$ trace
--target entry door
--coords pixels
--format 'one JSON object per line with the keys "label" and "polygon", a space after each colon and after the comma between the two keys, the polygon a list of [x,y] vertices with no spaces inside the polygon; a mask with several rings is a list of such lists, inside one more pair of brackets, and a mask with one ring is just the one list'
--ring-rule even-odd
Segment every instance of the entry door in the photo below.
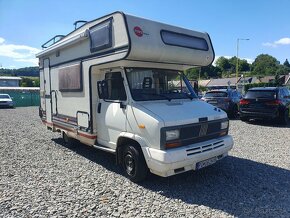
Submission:
{"label": "entry door", "polygon": [[42,110],[45,111],[46,111],[45,98],[45,90],[44,79],[45,81],[44,75],[44,71],[42,68],[40,71],[40,105]]}
{"label": "entry door", "polygon": [[43,64],[44,68],[44,78],[45,96],[45,108],[46,112],[47,122],[52,123],[51,108],[51,93],[50,74],[49,63],[49,59],[45,59]]}
{"label": "entry door", "polygon": [[124,81],[123,76],[121,70],[120,71],[108,72],[104,73],[102,77],[106,81],[108,89],[108,95],[105,100],[99,98],[97,105],[97,117],[96,115],[97,123],[97,133],[98,143],[102,145],[107,146],[111,148],[116,148],[116,143],[119,136],[121,132],[125,132],[126,131],[127,101],[127,97],[124,85]]}

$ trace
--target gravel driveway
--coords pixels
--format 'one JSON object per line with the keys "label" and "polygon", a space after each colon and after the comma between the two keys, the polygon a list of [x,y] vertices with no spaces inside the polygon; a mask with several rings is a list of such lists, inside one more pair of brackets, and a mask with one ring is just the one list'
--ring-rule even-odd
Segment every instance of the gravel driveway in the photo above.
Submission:
{"label": "gravel driveway", "polygon": [[214,165],[197,172],[190,172],[167,178],[150,175],[146,181],[141,184],[135,184],[124,177],[121,168],[115,164],[115,160],[113,155],[82,145],[71,148],[67,148],[62,141],[59,134],[47,131],[40,121],[37,107],[11,109],[0,109],[0,217],[167,217],[290,217],[290,126],[286,127],[260,123],[244,123],[238,120],[231,120],[230,125],[230,133],[234,138],[235,144],[233,149],[228,157]]}

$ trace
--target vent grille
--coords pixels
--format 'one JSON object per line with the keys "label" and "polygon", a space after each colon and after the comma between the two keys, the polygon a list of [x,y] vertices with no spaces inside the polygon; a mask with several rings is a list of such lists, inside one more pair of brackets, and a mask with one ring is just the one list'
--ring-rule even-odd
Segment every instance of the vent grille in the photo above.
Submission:
{"label": "vent grille", "polygon": [[187,154],[187,156],[190,156],[202,153],[216,149],[224,146],[225,145],[223,140],[213,143],[205,145],[194,147],[186,150]]}

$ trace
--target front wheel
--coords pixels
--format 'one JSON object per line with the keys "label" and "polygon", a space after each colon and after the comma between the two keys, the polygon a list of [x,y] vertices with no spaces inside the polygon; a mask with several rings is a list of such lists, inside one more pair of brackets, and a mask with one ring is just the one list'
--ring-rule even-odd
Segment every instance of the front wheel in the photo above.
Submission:
{"label": "front wheel", "polygon": [[145,159],[141,150],[138,146],[134,145],[126,145],[122,153],[122,165],[127,177],[132,181],[135,182],[139,182],[145,179],[148,173],[148,168],[146,164]]}

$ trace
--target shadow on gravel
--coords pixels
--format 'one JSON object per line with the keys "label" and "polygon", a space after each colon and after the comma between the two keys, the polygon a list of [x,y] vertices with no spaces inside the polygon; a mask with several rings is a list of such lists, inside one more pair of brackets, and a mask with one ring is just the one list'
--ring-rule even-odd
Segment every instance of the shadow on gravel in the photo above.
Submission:
{"label": "shadow on gravel", "polygon": [[115,155],[99,150],[96,149],[90,146],[85,145],[80,143],[76,145],[72,146],[68,146],[63,140],[62,138],[56,138],[51,140],[58,144],[69,149],[77,154],[78,154],[84,157],[89,160],[98,164],[111,171],[119,174],[122,175],[122,170],[119,166],[115,164]]}
{"label": "shadow on gravel", "polygon": [[[138,185],[171,199],[178,199],[188,204],[201,205],[220,210],[235,216],[244,217],[273,217],[277,216],[290,217],[290,171],[288,170],[237,157],[229,156],[216,164],[196,172],[189,172],[166,178],[159,177],[151,174],[146,180]],[[68,148],[80,155],[104,167],[109,170],[118,174],[123,175],[121,168],[115,164],[115,156],[106,152],[100,151],[88,146],[82,145]],[[52,139],[58,144],[67,147],[62,139]]]}
{"label": "shadow on gravel", "polygon": [[290,217],[290,171],[280,168],[260,163],[245,159],[230,156],[212,166],[195,172],[189,172],[171,177],[167,178],[163,178],[152,175],[142,184],[143,187],[159,193],[169,198],[175,199],[179,199],[189,204],[203,205],[216,209],[221,210],[234,216],[243,217],[274,217],[278,215],[288,217]]}

